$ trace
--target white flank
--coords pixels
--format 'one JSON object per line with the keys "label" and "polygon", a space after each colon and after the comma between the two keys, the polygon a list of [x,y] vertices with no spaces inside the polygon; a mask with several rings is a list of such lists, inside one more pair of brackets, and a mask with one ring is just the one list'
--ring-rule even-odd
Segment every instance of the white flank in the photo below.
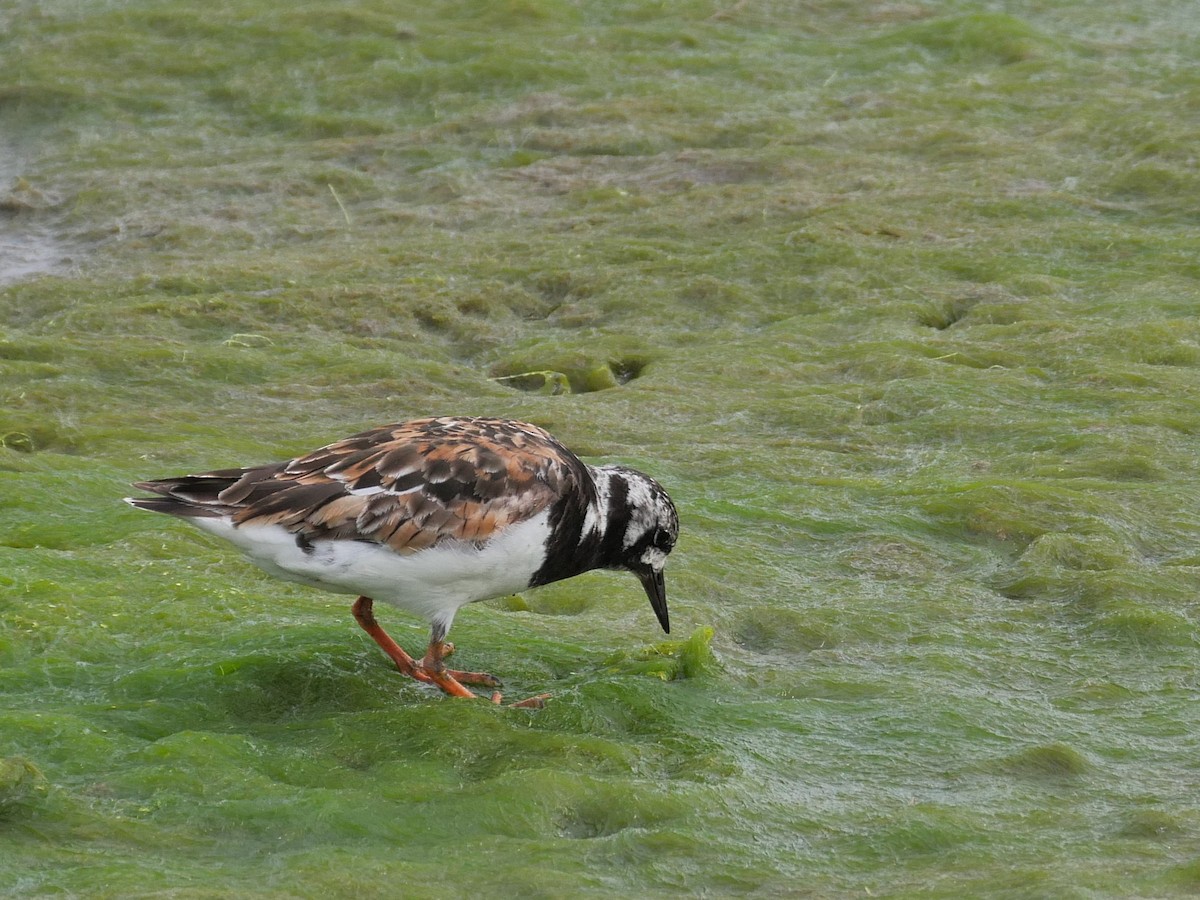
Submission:
{"label": "white flank", "polygon": [[307,553],[297,544],[295,536],[279,525],[234,527],[227,519],[191,517],[190,522],[235,544],[253,563],[272,575],[338,593],[363,595],[405,610],[432,622],[439,621],[448,629],[458,608],[471,602],[513,593],[527,588],[534,573],[542,566],[549,530],[549,510],[510,527],[480,547],[471,543],[449,542],[409,554],[399,554],[379,544],[352,540],[313,540]]}

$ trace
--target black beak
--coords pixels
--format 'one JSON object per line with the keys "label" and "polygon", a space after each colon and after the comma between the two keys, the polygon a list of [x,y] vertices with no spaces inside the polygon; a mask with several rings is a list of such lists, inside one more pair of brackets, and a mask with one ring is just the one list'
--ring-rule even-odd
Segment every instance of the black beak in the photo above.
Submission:
{"label": "black beak", "polygon": [[670,634],[669,621],[663,572],[649,569],[642,573],[637,573],[650,600],[653,609],[664,632]]}

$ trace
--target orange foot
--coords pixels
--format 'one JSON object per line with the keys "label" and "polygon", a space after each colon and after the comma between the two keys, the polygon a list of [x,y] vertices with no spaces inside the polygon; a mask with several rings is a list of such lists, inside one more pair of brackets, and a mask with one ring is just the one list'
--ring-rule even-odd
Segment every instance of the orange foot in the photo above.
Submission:
{"label": "orange foot", "polygon": [[[548,693],[543,693],[520,701],[509,704],[509,708],[524,708],[541,709],[545,707],[545,701],[552,696]],[[501,695],[495,692],[492,697],[492,702],[498,704],[501,702]]]}
{"label": "orange foot", "polygon": [[[473,699],[478,696],[463,685],[468,684],[496,688],[502,683],[491,674],[447,669],[444,665],[445,658],[454,652],[454,645],[447,642],[431,640],[424,657],[418,661],[409,656],[379,625],[373,614],[373,600],[361,595],[353,605],[352,611],[359,624],[376,642],[393,661],[401,672],[417,680],[436,685],[449,695]],[[541,694],[509,705],[516,708],[543,708],[550,694]],[[502,702],[502,694],[494,691],[490,700],[497,705]]]}

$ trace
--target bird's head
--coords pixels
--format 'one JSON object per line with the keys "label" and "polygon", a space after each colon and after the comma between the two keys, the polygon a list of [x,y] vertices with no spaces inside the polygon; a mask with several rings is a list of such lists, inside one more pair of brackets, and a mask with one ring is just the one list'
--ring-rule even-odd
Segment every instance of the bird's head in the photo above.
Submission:
{"label": "bird's head", "polygon": [[663,570],[668,556],[676,544],[679,530],[678,513],[668,494],[656,481],[640,472],[621,466],[599,467],[607,476],[609,508],[608,539],[614,541],[620,535],[620,547],[614,547],[615,557],[609,567],[628,570],[637,576],[645,589],[663,631],[669,633],[669,621]]}

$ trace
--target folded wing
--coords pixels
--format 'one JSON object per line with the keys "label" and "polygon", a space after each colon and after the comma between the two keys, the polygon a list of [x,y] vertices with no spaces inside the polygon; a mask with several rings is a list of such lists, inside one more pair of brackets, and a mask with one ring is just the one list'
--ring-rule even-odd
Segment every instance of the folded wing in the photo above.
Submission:
{"label": "folded wing", "polygon": [[577,484],[589,493],[593,486],[584,464],[540,427],[505,420],[446,417],[416,420],[366,431],[285,463],[146,482],[136,485],[160,496],[130,501],[139,507],[185,516],[229,516],[237,526],[277,524],[297,534],[297,540],[348,539],[378,542],[405,554],[451,539],[482,543],[508,526],[536,515]]}

